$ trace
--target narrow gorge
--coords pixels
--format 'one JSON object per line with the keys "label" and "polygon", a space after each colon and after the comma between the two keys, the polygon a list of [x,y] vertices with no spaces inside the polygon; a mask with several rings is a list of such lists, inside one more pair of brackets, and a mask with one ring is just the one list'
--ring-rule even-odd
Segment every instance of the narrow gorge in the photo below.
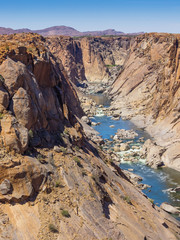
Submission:
{"label": "narrow gorge", "polygon": [[0,35],[0,166],[1,170],[0,181],[0,239],[30,240],[80,240],[85,238],[91,240],[171,240],[180,239],[180,226],[178,221],[165,211],[160,208],[135,185],[126,172],[122,170],[109,152],[103,149],[103,140],[89,125],[89,118],[96,114],[97,108],[101,110],[104,106],[96,106],[95,102],[89,98],[89,94],[104,94],[112,101],[106,113],[117,119],[121,118],[130,120],[138,127],[146,131],[152,139],[153,148],[162,148],[158,155],[164,165],[176,170],[180,171],[179,153],[180,149],[179,130],[180,111],[179,106],[179,35],[153,33],[135,36],[99,37],[78,37],[74,38],[62,36],[45,38],[35,33]]}

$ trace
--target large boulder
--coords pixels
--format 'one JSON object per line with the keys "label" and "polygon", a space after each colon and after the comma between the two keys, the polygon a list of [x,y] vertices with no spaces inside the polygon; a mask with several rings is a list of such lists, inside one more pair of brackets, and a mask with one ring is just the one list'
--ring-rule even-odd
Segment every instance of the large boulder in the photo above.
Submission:
{"label": "large boulder", "polygon": [[157,168],[162,166],[163,164],[163,160],[162,162],[161,157],[163,152],[161,147],[154,145],[149,149],[149,150],[147,154],[147,156],[146,161],[148,165],[156,169]]}
{"label": "large boulder", "polygon": [[120,151],[126,151],[130,149],[130,147],[128,143],[121,143],[120,146]]}
{"label": "large boulder", "polygon": [[161,157],[164,152],[164,148],[160,147],[161,146],[155,145],[157,144],[151,141],[153,140],[148,139],[144,144],[142,149],[141,151],[142,155],[146,158],[146,161],[147,165],[151,166],[151,167],[156,169],[157,168],[162,166],[163,165],[164,165]]}
{"label": "large boulder", "polygon": [[9,160],[6,161],[0,164],[0,169],[1,173],[0,180],[0,202],[9,202],[11,201],[20,202],[25,200],[36,195],[43,186],[47,180],[48,172],[52,172],[53,170],[51,164],[43,165],[35,158],[27,157],[28,156],[21,158],[14,158],[14,162],[9,162]]}
{"label": "large boulder", "polygon": [[3,195],[5,195],[11,192],[12,188],[12,186],[9,180],[8,179],[4,179],[4,180],[0,185],[0,193]]}
{"label": "large boulder", "polygon": [[24,85],[24,74],[26,71],[26,66],[23,64],[19,62],[17,63],[12,60],[9,57],[7,60],[3,62],[0,66],[0,74],[3,78],[4,80],[4,84],[10,95],[11,96],[22,86]]}
{"label": "large boulder", "polygon": [[162,203],[160,207],[165,211],[172,214],[180,214],[180,210],[175,207],[174,207],[169,204],[164,202],[165,203]]}
{"label": "large boulder", "polygon": [[89,125],[91,125],[91,121],[87,116],[83,116],[81,119],[82,121]]}
{"label": "large boulder", "polygon": [[173,168],[177,170],[178,171],[180,171],[180,156],[179,152],[180,146],[180,142],[175,142],[173,143],[169,146],[168,147],[164,153],[163,152],[162,159],[165,165],[171,168]]}
{"label": "large boulder", "polygon": [[29,95],[25,89],[21,87],[22,88],[19,88],[15,95],[14,95],[12,100],[13,110],[15,116],[20,123],[27,128],[30,129],[32,125],[36,122],[37,118],[37,109],[36,111],[32,111],[35,109],[35,106],[33,106],[31,99]]}
{"label": "large boulder", "polygon": [[119,139],[133,139],[137,136],[139,135],[135,132],[135,131],[131,129],[132,130],[118,129],[116,133],[116,135],[117,135]]}
{"label": "large boulder", "polygon": [[28,146],[28,130],[23,125],[19,124],[15,117],[11,115],[5,115],[1,121],[1,134],[3,141],[4,146],[10,151],[13,150],[18,153],[24,153]]}

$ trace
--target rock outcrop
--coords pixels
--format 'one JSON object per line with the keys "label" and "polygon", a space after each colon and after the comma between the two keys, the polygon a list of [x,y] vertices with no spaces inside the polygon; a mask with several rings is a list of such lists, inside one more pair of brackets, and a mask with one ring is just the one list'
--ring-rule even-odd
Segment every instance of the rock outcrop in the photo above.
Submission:
{"label": "rock outcrop", "polygon": [[78,39],[73,39],[69,37],[52,37],[48,38],[49,46],[51,50],[55,56],[61,59],[63,65],[66,70],[71,81],[77,85],[84,87],[83,82],[86,81],[86,84],[91,83],[108,83],[110,80],[113,81],[115,77],[114,75],[118,74],[121,70],[121,67],[124,63],[128,55],[128,50],[130,46],[131,38],[129,37],[107,38],[109,37],[86,37]]}
{"label": "rock outcrop", "polygon": [[[26,45],[30,44],[32,54],[27,52],[29,48],[23,47],[13,47],[16,43],[16,35],[12,37],[9,37],[9,52],[6,53],[7,59],[0,65],[1,87],[1,112],[2,116],[1,125],[1,144],[10,150],[13,150],[20,153],[24,153],[27,148],[29,138],[28,133],[29,131],[33,132],[34,138],[38,138],[37,144],[40,145],[44,143],[52,144],[55,139],[53,135],[54,131],[62,132],[66,121],[69,121],[69,124],[74,125],[77,121],[73,115],[74,112],[81,117],[83,113],[80,107],[79,101],[75,92],[64,71],[60,62],[56,63],[54,57],[45,46],[45,39],[37,37],[32,34],[28,35],[21,35],[27,38],[26,41]],[[34,49],[38,44],[40,45],[38,50]],[[43,42],[44,46],[43,50],[40,48],[42,43]],[[33,38],[34,44],[30,43]],[[16,49],[10,49],[11,47]]]}

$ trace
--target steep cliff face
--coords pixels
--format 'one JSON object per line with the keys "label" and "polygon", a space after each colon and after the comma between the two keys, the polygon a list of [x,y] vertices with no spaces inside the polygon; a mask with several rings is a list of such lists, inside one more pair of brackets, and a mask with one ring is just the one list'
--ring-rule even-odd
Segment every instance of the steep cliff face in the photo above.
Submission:
{"label": "steep cliff face", "polygon": [[[0,132],[1,139],[0,164],[0,239],[22,240],[26,239],[37,240],[73,239],[80,240],[84,238],[92,240],[96,239],[100,240],[105,239],[122,240],[131,239],[140,240],[151,239],[174,240],[178,239],[180,235],[178,222],[162,210],[157,207],[132,184],[123,173],[119,167],[112,163],[109,155],[101,151],[96,144],[88,139],[83,132],[80,118],[82,114],[76,94],[68,78],[68,74],[63,67],[63,59],[57,57],[51,51],[54,45],[50,46],[49,41],[37,35],[32,34],[22,35],[0,36],[1,51],[0,80],[0,98],[1,110],[0,121],[1,125]],[[63,44],[58,37],[57,42]]]}
{"label": "steep cliff face", "polygon": [[102,38],[98,37],[93,37],[78,39],[73,39],[69,37],[60,37],[56,38],[52,37],[48,39],[50,48],[53,53],[56,57],[61,58],[63,66],[66,70],[71,81],[77,85],[82,82],[86,80],[91,83],[108,82],[111,77],[111,67],[119,67],[123,65],[128,55],[128,50],[131,42],[133,38],[127,37],[110,38],[106,37]]}
{"label": "steep cliff face", "polygon": [[[131,48],[131,51],[128,59],[124,66],[124,70],[123,71],[114,84],[110,93],[114,96],[114,100],[112,106],[121,110],[121,115],[131,118],[134,117],[133,120],[142,127],[147,127],[148,132],[156,139],[158,144],[167,147],[168,150],[164,153],[164,161],[167,166],[176,168],[176,169],[180,170],[180,162],[178,150],[180,145],[179,144],[179,98],[180,94],[179,69],[179,41],[180,39],[178,35],[164,34],[147,34],[137,37]],[[171,157],[170,151],[173,153]]]}
{"label": "steep cliff face", "polygon": [[[0,57],[3,62],[0,66],[0,72],[1,100],[0,104],[1,112],[1,144],[12,150],[23,153],[27,149],[28,141],[28,131],[32,131],[34,136],[36,136],[36,141],[33,142],[33,145],[40,145],[44,142],[51,143],[54,141],[54,132],[57,131],[62,132],[65,124],[69,122],[73,126],[75,123],[73,115],[75,112],[77,116],[82,116],[83,113],[79,105],[79,101],[76,94],[71,85],[64,71],[60,62],[58,63],[54,57],[45,46],[46,44],[44,38],[32,34],[26,35],[24,34],[17,37],[16,35],[7,37],[6,42],[7,45],[5,53]],[[3,49],[4,45],[3,37],[1,37],[1,50]],[[18,43],[18,39],[22,38],[24,41]],[[23,47],[19,47],[19,45],[24,45]],[[7,60],[3,61],[6,56]]]}

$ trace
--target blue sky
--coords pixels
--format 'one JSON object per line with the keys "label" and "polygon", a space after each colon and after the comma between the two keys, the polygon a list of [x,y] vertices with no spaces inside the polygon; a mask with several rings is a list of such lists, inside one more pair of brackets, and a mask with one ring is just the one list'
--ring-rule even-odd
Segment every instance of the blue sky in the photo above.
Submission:
{"label": "blue sky", "polygon": [[176,33],[180,32],[180,0],[134,0],[88,0],[90,1],[84,0],[49,0],[51,1],[33,0],[26,1],[18,0],[7,0],[1,2],[0,7],[1,11],[0,16],[0,27],[10,27],[16,29],[21,28],[40,29],[52,26],[64,25],[73,27],[80,31],[93,30],[102,30],[111,28],[125,32],[137,32],[141,31],[150,32],[167,32]]}

